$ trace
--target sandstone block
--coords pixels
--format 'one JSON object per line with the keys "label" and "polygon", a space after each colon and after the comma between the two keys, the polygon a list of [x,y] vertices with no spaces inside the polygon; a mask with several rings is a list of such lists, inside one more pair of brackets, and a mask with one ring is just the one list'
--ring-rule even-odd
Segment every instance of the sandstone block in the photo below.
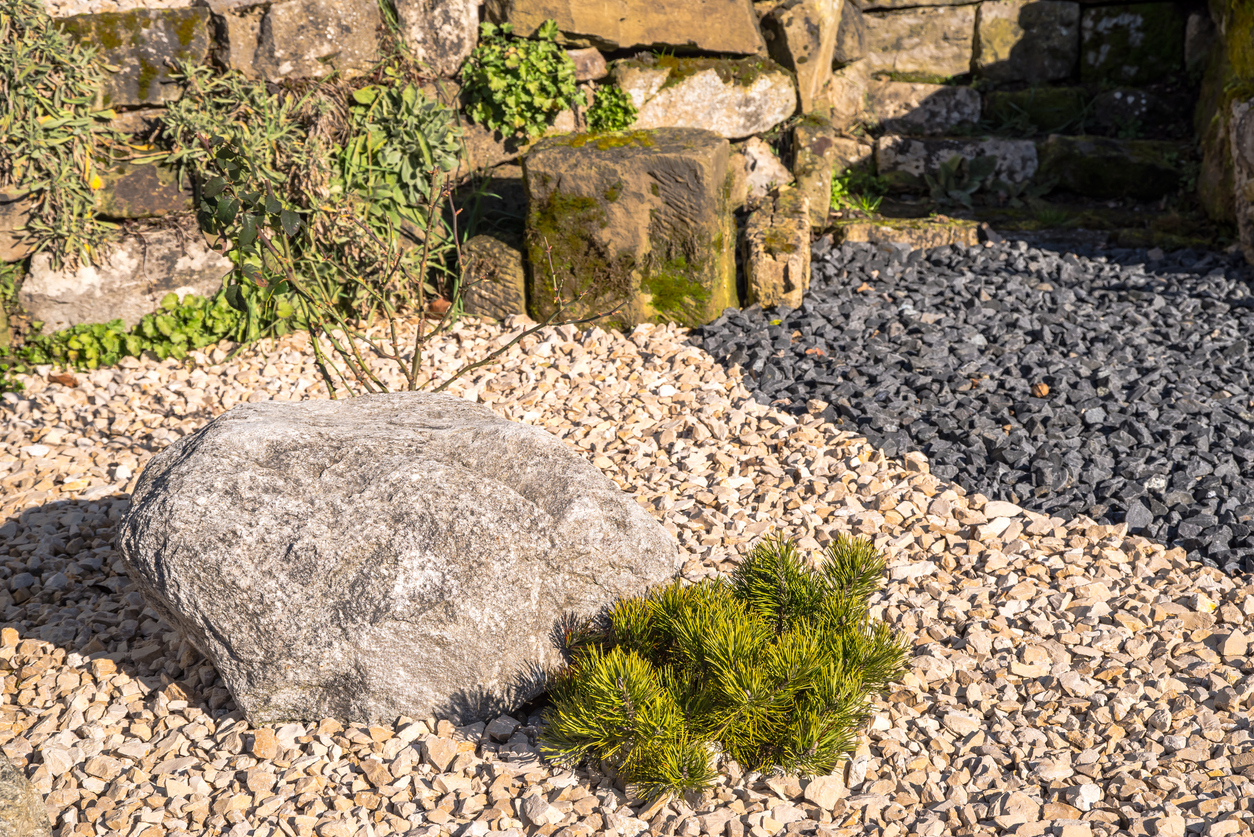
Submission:
{"label": "sandstone block", "polygon": [[751,0],[694,0],[682,3],[659,3],[648,0],[617,0],[611,3],[572,2],[568,0],[486,0],[487,18],[496,23],[511,23],[516,34],[529,37],[548,19],[556,20],[559,28],[559,41],[572,46],[595,46],[606,52],[634,48],[697,50],[703,52],[765,55],[765,47]]}
{"label": "sandstone block", "polygon": [[[553,282],[573,294],[589,288],[583,302],[570,311],[570,316],[589,316],[622,307],[605,322],[628,329],[641,322],[675,322],[689,327],[712,321],[735,302],[734,227],[728,197],[730,148],[727,141],[710,132],[687,128],[557,137],[541,140],[523,161],[528,198],[527,247],[529,301],[534,319],[545,320],[554,312]],[[546,247],[550,247],[555,277],[549,277]]]}
{"label": "sandstone block", "polygon": [[45,333],[84,323],[103,323],[120,318],[131,328],[145,315],[157,310],[163,297],[172,291],[181,298],[189,293],[210,297],[221,288],[223,278],[233,269],[229,260],[207,247],[198,230],[156,230],[126,237],[100,265],[81,265],[75,270],[52,270],[50,256],[41,253],[32,257],[29,271],[19,293],[19,302],[32,318],[43,322]]}
{"label": "sandstone block", "polygon": [[787,190],[749,214],[744,231],[744,265],[748,292],[747,303],[769,308],[786,305],[792,308],[799,308],[810,281],[810,229],[808,199],[797,190]]}
{"label": "sandstone block", "polygon": [[467,267],[463,275],[462,300],[467,315],[503,320],[513,315],[526,313],[526,276],[520,240],[507,241],[498,236],[478,235],[466,242],[463,248],[463,259]]}
{"label": "sandstone block", "polygon": [[23,230],[35,205],[35,200],[27,193],[10,193],[0,192],[0,262],[14,262],[22,260],[31,252],[32,244],[25,236]]}
{"label": "sandstone block", "polygon": [[761,20],[771,58],[793,72],[796,78],[801,112],[810,113],[830,77],[844,0],[786,0]]}
{"label": "sandstone block", "polygon": [[971,87],[872,80],[867,87],[866,105],[869,117],[889,132],[928,135],[944,134],[960,126],[971,125],[979,121],[981,108],[980,95]]}
{"label": "sandstone block", "polygon": [[1086,83],[1106,83],[1140,85],[1161,81],[1183,72],[1186,21],[1182,7],[1166,2],[1118,6],[1085,7],[1081,19],[1081,51],[1080,60],[1081,80]]}
{"label": "sandstone block", "polygon": [[283,0],[274,3],[258,5],[249,0],[209,0],[217,28],[218,62],[250,77],[278,81],[288,78],[320,78],[337,69],[347,77],[357,75],[371,67],[379,56],[377,31],[382,22],[378,4],[370,0]]}
{"label": "sandstone block", "polygon": [[794,166],[793,171],[796,187],[808,200],[811,226],[820,227],[826,224],[831,206],[831,195],[833,172],[840,155],[836,131],[828,125],[802,122],[793,129]]}
{"label": "sandstone block", "polygon": [[438,76],[453,77],[478,43],[479,10],[482,0],[396,0],[395,7],[402,41],[412,49],[417,60],[428,67]]}
{"label": "sandstone block", "polygon": [[1040,145],[1040,174],[1043,179],[1056,178],[1060,187],[1087,197],[1102,199],[1131,197],[1140,200],[1155,200],[1178,190],[1181,174],[1177,160],[1189,150],[1177,143],[1145,140],[1123,140],[1099,137],[1071,137],[1052,135]]}
{"label": "sandstone block", "polygon": [[126,162],[119,162],[101,170],[102,188],[95,194],[95,206],[97,214],[114,219],[133,219],[157,217],[180,211],[190,210],[194,205],[190,184],[180,188],[177,171],[170,167],[153,163],[134,164]]}
{"label": "sandstone block", "polygon": [[925,186],[924,173],[937,173],[940,165],[957,155],[969,160],[984,156],[996,158],[996,165],[989,181],[1001,180],[1009,184],[1024,182],[1032,179],[1038,168],[1037,148],[1031,140],[987,139],[981,140],[929,139],[887,135],[877,139],[875,156],[878,171],[895,189],[919,189]]}
{"label": "sandstone block", "polygon": [[797,108],[797,96],[791,74],[766,59],[665,58],[618,62],[614,68],[615,81],[631,98],[638,113],[633,129],[678,128],[699,128],[730,139],[738,139],[765,132],[794,114]]}
{"label": "sandstone block", "polygon": [[837,65],[845,65],[864,58],[866,54],[868,35],[867,25],[862,10],[852,2],[845,2],[842,7],[833,55],[833,63]]}
{"label": "sandstone block", "polygon": [[102,104],[106,107],[130,107],[147,104],[158,105],[178,98],[181,91],[170,83],[171,61],[178,60],[196,63],[207,62],[210,50],[209,13],[205,8],[184,8],[180,9],[146,9],[72,16],[57,23],[73,39],[84,45],[98,47],[101,59],[118,70],[107,75],[101,90]]}
{"label": "sandstone block", "polygon": [[609,74],[608,66],[605,58],[601,52],[595,48],[588,48],[567,50],[567,54],[575,65],[577,81],[592,81],[604,78]]}
{"label": "sandstone block", "polygon": [[[442,718],[461,724],[485,720],[524,703],[544,688],[541,671],[562,659],[552,634],[564,613],[592,615],[609,602],[671,578],[680,566],[676,545],[659,524],[597,469],[541,428],[505,421],[483,406],[439,393],[393,393],[337,401],[263,402],[239,406],[154,456],[141,475],[119,537],[123,561],[148,603],[211,659],[251,723],[325,717],[386,724],[401,716]],[[448,757],[428,738],[423,757],[438,764]]]}
{"label": "sandstone block", "polygon": [[850,128],[864,116],[866,93],[870,83],[870,63],[864,58],[834,72],[821,100],[820,107],[826,118],[839,132]]}
{"label": "sandstone block", "polygon": [[980,75],[998,82],[1022,81],[1037,84],[1069,77],[1075,69],[1080,47],[1080,7],[1078,3],[1059,0],[987,0],[978,7],[974,61],[975,69]]}
{"label": "sandstone block", "polygon": [[973,54],[976,6],[940,6],[866,13],[868,30],[867,59],[871,72],[947,77],[962,75],[970,71]]}
{"label": "sandstone block", "polygon": [[882,219],[874,221],[838,221],[834,227],[834,242],[866,242],[878,245],[906,244],[912,251],[950,245],[975,246],[979,244],[979,227],[976,222],[950,219],[940,216],[934,218],[910,219]]}

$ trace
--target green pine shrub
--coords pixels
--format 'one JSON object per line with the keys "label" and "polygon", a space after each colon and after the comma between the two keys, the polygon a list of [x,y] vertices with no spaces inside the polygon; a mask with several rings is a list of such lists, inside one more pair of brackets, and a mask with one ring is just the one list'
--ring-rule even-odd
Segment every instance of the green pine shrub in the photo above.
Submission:
{"label": "green pine shrub", "polygon": [[650,799],[709,788],[717,775],[712,756],[720,750],[751,771],[777,767],[789,772],[828,774],[855,748],[855,734],[869,716],[868,696],[902,674],[907,646],[882,622],[870,620],[867,601],[882,579],[885,563],[868,540],[836,539],[817,570],[804,563],[792,541],[779,537],[759,542],[729,580],[708,578],[686,588],[676,581],[645,596],[622,599],[604,616],[581,624],[567,633],[568,665],[551,679],[542,750],[561,765],[599,759],[614,767],[639,796]]}

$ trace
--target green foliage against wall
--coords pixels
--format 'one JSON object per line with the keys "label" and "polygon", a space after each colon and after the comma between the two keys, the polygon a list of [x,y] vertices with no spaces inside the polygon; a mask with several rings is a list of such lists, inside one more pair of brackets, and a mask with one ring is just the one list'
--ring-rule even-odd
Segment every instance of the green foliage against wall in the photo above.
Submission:
{"label": "green foliage against wall", "polygon": [[867,696],[901,675],[906,647],[882,624],[868,617],[868,599],[880,582],[885,565],[868,541],[836,540],[816,570],[803,563],[793,543],[780,537],[759,543],[728,581],[713,578],[685,587],[677,581],[646,596],[620,600],[603,621],[581,625],[567,635],[572,662],[554,678],[542,749],[560,762],[571,764],[587,759],[608,761],[646,799],[708,788],[716,776],[711,754],[718,749],[752,771],[777,766],[789,771],[826,775],[854,748],[856,731],[869,715]]}
{"label": "green foliage against wall", "polygon": [[469,98],[468,113],[474,121],[508,137],[515,136],[529,139],[544,133],[561,111],[586,102],[583,92],[577,88],[575,64],[556,42],[557,24],[551,20],[545,22],[536,33],[536,40],[513,38],[511,24],[481,23],[480,41],[463,68],[461,75]]}
{"label": "green foliage against wall", "polygon": [[88,261],[109,239],[113,226],[95,219],[93,191],[103,185],[95,168],[105,145],[119,138],[104,125],[115,113],[95,110],[93,106],[104,70],[94,51],[71,43],[68,37],[53,26],[40,0],[0,0],[0,139],[0,192],[31,194],[36,203],[26,230],[35,251],[49,253],[55,265]]}

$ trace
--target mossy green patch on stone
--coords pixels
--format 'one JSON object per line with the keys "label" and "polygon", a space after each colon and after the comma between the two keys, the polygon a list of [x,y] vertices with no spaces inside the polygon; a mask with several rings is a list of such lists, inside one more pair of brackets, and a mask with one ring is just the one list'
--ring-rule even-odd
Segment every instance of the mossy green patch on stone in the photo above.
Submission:
{"label": "mossy green patch on stone", "polygon": [[792,235],[787,231],[773,226],[764,232],[763,239],[763,245],[766,252],[772,256],[796,252],[797,244]]}
{"label": "mossy green patch on stone", "polygon": [[641,279],[641,288],[650,295],[650,304],[660,320],[691,327],[701,324],[702,315],[712,292],[695,277],[704,271],[701,265],[689,263],[688,258],[681,254],[665,260],[650,268]]}
{"label": "mossy green patch on stone", "polygon": [[768,73],[793,73],[770,59],[752,56],[743,58],[681,57],[665,55],[621,61],[623,67],[664,68],[670,71],[660,89],[674,87],[686,79],[708,70],[714,70],[724,83],[745,87],[752,86],[757,79]]}
{"label": "mossy green patch on stone", "polygon": [[651,148],[655,144],[650,132],[646,130],[631,131],[572,134],[565,139],[565,144],[573,148],[581,148],[591,143],[602,151],[617,148]]}
{"label": "mossy green patch on stone", "polygon": [[1176,192],[1180,185],[1183,156],[1189,153],[1189,147],[1178,143],[1146,140],[1122,140],[1094,137],[1069,137],[1054,135],[1038,145],[1040,164],[1037,176],[1039,182],[1055,178],[1060,188],[1096,199],[1133,198],[1140,200],[1155,200]]}

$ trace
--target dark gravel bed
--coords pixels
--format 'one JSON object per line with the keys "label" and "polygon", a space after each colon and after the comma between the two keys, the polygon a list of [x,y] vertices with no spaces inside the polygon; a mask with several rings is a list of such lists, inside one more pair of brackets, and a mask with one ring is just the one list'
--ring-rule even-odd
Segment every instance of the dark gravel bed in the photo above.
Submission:
{"label": "dark gravel bed", "polygon": [[930,457],[932,472],[974,491],[1068,519],[1081,513],[1101,522],[1128,522],[1131,531],[1186,548],[1192,557],[1231,572],[1254,570],[1254,363],[1248,342],[1254,329],[1254,273],[1239,256],[1181,251],[1152,262],[1145,251],[1114,250],[1101,255],[1052,252],[1011,242],[989,247],[945,247],[923,252],[856,244],[814,252],[812,288],[801,308],[728,310],[718,321],[697,331],[693,338],[717,359],[745,368],[759,399],[795,410],[820,409],[892,454],[919,449]]}

